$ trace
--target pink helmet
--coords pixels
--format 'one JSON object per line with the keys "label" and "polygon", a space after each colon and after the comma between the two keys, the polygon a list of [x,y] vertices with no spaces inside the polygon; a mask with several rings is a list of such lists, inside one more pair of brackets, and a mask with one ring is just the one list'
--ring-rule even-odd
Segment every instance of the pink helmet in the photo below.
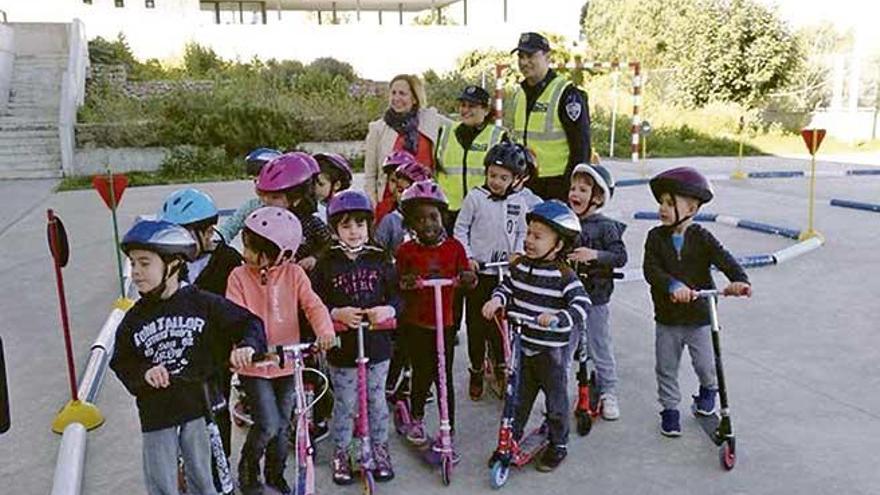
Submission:
{"label": "pink helmet", "polygon": [[401,196],[400,201],[401,209],[405,209],[417,203],[426,203],[433,204],[443,209],[448,208],[448,202],[442,190],[438,184],[432,180],[425,180],[416,182],[406,189]]}
{"label": "pink helmet", "polygon": [[301,152],[291,152],[276,157],[263,166],[257,179],[256,186],[259,191],[274,192],[281,191],[301,185],[310,180],[316,170],[320,170],[318,164],[311,155]]}
{"label": "pink helmet", "polygon": [[398,166],[395,171],[395,175],[401,177],[405,178],[414,183],[432,179],[432,174],[430,170],[419,163],[415,161],[403,164]]}
{"label": "pink helmet", "polygon": [[252,231],[276,244],[280,250],[279,258],[275,262],[279,263],[286,258],[292,258],[298,249],[302,241],[302,230],[301,223],[293,213],[283,208],[268,206],[257,209],[245,219],[245,226]]}
{"label": "pink helmet", "polygon": [[398,150],[390,153],[385,159],[382,166],[383,172],[387,174],[394,172],[401,165],[412,163],[417,163],[415,156],[411,153],[405,150]]}

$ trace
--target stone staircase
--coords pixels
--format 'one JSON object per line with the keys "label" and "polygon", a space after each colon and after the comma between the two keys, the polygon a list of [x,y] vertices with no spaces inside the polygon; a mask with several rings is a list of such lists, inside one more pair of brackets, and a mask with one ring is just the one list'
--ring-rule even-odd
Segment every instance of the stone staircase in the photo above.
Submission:
{"label": "stone staircase", "polygon": [[58,178],[62,176],[61,144],[59,134],[59,116],[63,75],[68,63],[66,43],[43,45],[41,50],[33,50],[34,43],[29,43],[29,31],[37,27],[24,25],[22,29],[16,27],[16,50],[7,107],[0,117],[0,179]]}

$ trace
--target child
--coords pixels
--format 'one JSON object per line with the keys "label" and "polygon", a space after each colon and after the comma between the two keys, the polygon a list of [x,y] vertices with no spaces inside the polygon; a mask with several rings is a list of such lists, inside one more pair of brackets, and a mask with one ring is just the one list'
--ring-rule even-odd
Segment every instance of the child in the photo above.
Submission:
{"label": "child", "polygon": [[[212,479],[212,454],[204,416],[205,409],[203,383],[211,378],[219,368],[248,365],[254,352],[266,352],[266,343],[260,318],[221,297],[182,283],[178,276],[185,262],[194,259],[197,249],[195,240],[183,227],[163,221],[141,221],[133,226],[123,238],[121,248],[131,260],[133,278],[141,297],[126,314],[116,331],[114,352],[109,365],[126,388],[136,398],[143,440],[143,467],[147,494],[153,495],[177,493],[178,452],[183,453],[188,485],[193,493],[216,493]],[[237,346],[218,363],[212,351],[219,347],[231,348]]]}
{"label": "child", "polygon": [[[266,339],[269,347],[300,342],[299,313],[303,312],[315,331],[318,345],[325,350],[333,344],[333,328],[328,311],[311,287],[311,283],[301,267],[290,262],[300,245],[302,237],[299,221],[290,211],[276,207],[263,207],[252,213],[246,220],[243,235],[245,265],[235,269],[230,276],[227,297],[240,306],[251,309],[265,322]],[[250,366],[237,369],[253,412],[254,424],[250,429],[241,451],[239,476],[242,492],[246,495],[263,493],[259,477],[260,460],[265,453],[264,483],[286,495],[291,491],[283,476],[288,450],[288,435],[291,415],[295,401],[293,371],[291,367],[280,368],[276,365],[262,367]]]}
{"label": "child", "polygon": [[323,222],[327,223],[327,216],[326,209],[330,198],[338,192],[346,190],[350,188],[353,176],[350,165],[344,157],[335,153],[317,153],[312,156],[319,165],[319,172],[315,177],[315,191],[318,203],[318,216]]}
{"label": "child", "polygon": [[376,225],[380,223],[384,216],[395,209],[398,200],[397,198],[395,180],[395,172],[399,166],[410,163],[418,163],[414,155],[405,150],[392,151],[384,160],[382,168],[383,172],[386,176],[386,182],[387,186],[385,195],[381,198],[376,206]]}
{"label": "child", "polygon": [[[231,243],[242,229],[245,219],[251,212],[264,205],[260,200],[258,191],[255,191],[258,197],[250,199],[244,203],[235,211],[233,215],[225,220],[218,230],[218,232],[226,243]],[[246,173],[256,181],[263,166],[273,159],[281,155],[280,151],[270,148],[257,148],[249,153],[245,158],[246,166]]]}
{"label": "child", "polygon": [[403,226],[403,217],[396,205],[404,190],[414,183],[423,180],[428,180],[432,177],[429,170],[414,160],[407,163],[400,164],[393,173],[393,180],[389,181],[394,197],[393,209],[379,222],[376,233],[376,241],[388,252],[393,254],[402,243],[408,239],[407,231]]}
{"label": "child", "polygon": [[[400,307],[396,274],[392,262],[383,250],[371,244],[373,217],[372,205],[365,193],[358,191],[343,191],[332,198],[328,206],[329,221],[339,243],[319,260],[313,275],[316,291],[327,306],[333,319],[353,329],[365,318],[375,325],[395,317]],[[334,403],[331,428],[335,451],[332,462],[333,480],[338,485],[348,485],[354,481],[348,451],[352,438],[353,423],[357,414],[357,371],[356,362],[358,341],[356,331],[341,333],[341,347],[334,348],[329,354],[330,374],[334,389]],[[364,348],[368,363],[368,390],[370,437],[375,461],[374,477],[378,481],[390,481],[394,476],[388,445],[389,412],[384,390],[392,350],[390,330],[372,330],[364,334]]]}
{"label": "child", "polygon": [[708,180],[694,168],[680,167],[662,172],[650,180],[650,188],[659,205],[660,225],[650,230],[646,238],[643,269],[646,280],[650,284],[656,323],[655,345],[656,367],[659,401],[662,407],[660,428],[663,435],[673,437],[681,435],[680,416],[677,407],[681,399],[678,384],[678,370],[683,347],[688,347],[700,385],[698,395],[694,396],[694,410],[697,414],[710,415],[714,413],[717,388],[713,349],[710,338],[709,309],[706,300],[696,298],[696,290],[715,288],[710,269],[712,265],[717,266],[731,282],[724,290],[725,294],[750,297],[751,289],[747,275],[735,259],[709,231],[691,221],[702,205],[712,200],[713,192]]}
{"label": "child", "polygon": [[[478,287],[467,295],[466,316],[470,369],[469,393],[471,400],[480,400],[483,393],[483,368],[487,342],[497,378],[504,376],[504,356],[499,332],[494,322],[485,321],[481,314],[481,308],[489,299],[498,282],[497,267],[480,269],[480,263],[510,260],[517,253],[522,252],[526,229],[525,216],[528,210],[521,193],[513,191],[513,185],[526,171],[526,154],[524,148],[514,143],[504,141],[490,148],[484,160],[485,184],[468,192],[463,202],[454,227],[454,236],[464,247],[472,270],[478,272]],[[504,390],[499,380],[499,391]]]}
{"label": "child", "polygon": [[[614,195],[614,181],[609,171],[602,165],[577,164],[572,173],[568,197],[569,206],[580,219],[581,231],[574,250],[568,257],[583,278],[583,283],[592,303],[587,316],[586,329],[582,329],[577,348],[580,353],[588,352],[595,362],[603,419],[616,420],[620,415],[616,391],[617,375],[609,323],[609,301],[614,288],[613,270],[624,266],[627,261],[627,253],[622,237],[627,225],[599,213]],[[579,381],[586,381],[586,377],[579,376]],[[578,358],[586,360],[586,354]]]}
{"label": "child", "polygon": [[554,470],[566,457],[569,432],[568,366],[570,359],[568,348],[571,333],[583,325],[590,305],[590,301],[577,275],[563,260],[580,232],[580,224],[576,215],[564,204],[555,199],[540,204],[527,214],[528,227],[524,256],[517,259],[510,268],[510,275],[494,292],[492,297],[483,307],[483,316],[490,320],[501,308],[536,317],[537,324],[527,324],[522,336],[522,356],[514,428],[514,439],[521,439],[538,391],[544,392],[549,445],[538,458],[537,469],[546,472]]}
{"label": "child", "polygon": [[313,178],[313,172],[319,168],[316,162],[309,154],[301,152],[289,152],[271,161],[262,169],[256,183],[258,194],[264,205],[286,208],[295,214],[302,226],[303,240],[293,259],[308,272],[313,268],[318,256],[331,246],[331,234],[325,223],[314,215],[316,206]]}
{"label": "child", "polygon": [[[192,235],[196,242],[196,251],[194,261],[187,262],[181,273],[186,281],[201,289],[225,297],[228,277],[231,271],[242,264],[242,259],[238,251],[230,247],[224,242],[215,242],[213,238],[218,218],[218,211],[211,196],[197,189],[189,188],[176,191],[167,197],[159,213],[159,219],[182,226]],[[227,459],[231,454],[231,420],[228,408],[224,408],[215,417],[220,431],[224,449]],[[225,401],[229,402],[231,387],[231,375],[227,366],[217,370],[217,382]],[[227,346],[215,349],[215,355],[219,360],[230,353],[231,349]]]}
{"label": "child", "polygon": [[[432,181],[421,181],[413,184],[402,194],[400,204],[405,227],[414,231],[415,239],[402,244],[397,252],[397,265],[405,302],[401,332],[412,367],[412,386],[411,399],[412,427],[406,434],[407,441],[415,445],[425,445],[428,441],[424,421],[424,408],[427,395],[432,382],[436,385],[438,381],[436,331],[433,290],[429,288],[418,289],[416,285],[419,278],[459,278],[461,285],[472,287],[476,284],[476,275],[469,267],[464,249],[458,241],[447,236],[442,220],[447,206],[446,198],[438,185]],[[454,287],[448,286],[442,288],[443,308],[443,323],[445,342],[445,367],[449,417],[453,432],[455,423],[455,396],[452,375],[456,323],[453,319],[452,311]],[[439,444],[434,444],[435,451],[439,449]],[[459,455],[455,452],[454,457],[457,461]]]}

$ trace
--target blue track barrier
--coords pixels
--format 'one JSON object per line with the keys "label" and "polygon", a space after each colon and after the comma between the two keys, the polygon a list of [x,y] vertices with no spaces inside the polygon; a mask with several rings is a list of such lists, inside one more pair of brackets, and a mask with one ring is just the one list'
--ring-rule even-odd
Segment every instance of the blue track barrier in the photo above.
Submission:
{"label": "blue track barrier", "polygon": [[800,231],[798,230],[775,226],[758,222],[746,220],[738,220],[737,227],[760,232],[783,236],[797,240],[800,236]]}
{"label": "blue track barrier", "polygon": [[803,177],[806,173],[802,171],[767,171],[765,172],[749,172],[747,175],[748,178],[780,178]]}
{"label": "blue track barrier", "polygon": [[650,179],[644,178],[646,179],[625,179],[619,180],[615,182],[615,187],[627,187],[631,186],[644,185],[649,183]]}
{"label": "blue track barrier", "polygon": [[875,168],[873,169],[861,169],[851,170],[847,171],[847,175],[859,176],[868,175],[880,175],[880,168]]}
{"label": "blue track barrier", "polygon": [[880,204],[876,204],[853,201],[848,200],[836,199],[832,199],[829,203],[833,206],[835,206],[862,210],[876,212],[880,213]]}

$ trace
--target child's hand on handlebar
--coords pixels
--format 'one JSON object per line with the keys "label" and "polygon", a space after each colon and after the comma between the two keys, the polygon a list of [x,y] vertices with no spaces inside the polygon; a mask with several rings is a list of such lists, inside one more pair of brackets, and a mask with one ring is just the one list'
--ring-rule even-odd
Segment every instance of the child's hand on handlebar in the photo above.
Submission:
{"label": "child's hand on handlebar", "polygon": [[547,312],[539,314],[536,320],[539,326],[546,327],[551,327],[555,325],[558,320],[557,316],[554,313]]}
{"label": "child's hand on handlebar", "polygon": [[697,292],[690,288],[685,286],[683,286],[676,289],[672,292],[671,297],[673,303],[688,303],[694,301],[697,297]]}
{"label": "child's hand on handlebar", "polygon": [[573,250],[568,256],[568,261],[575,261],[583,263],[587,263],[593,260],[597,259],[598,252],[592,249],[584,247],[580,247]]}
{"label": "child's hand on handlebar", "polygon": [[166,388],[170,385],[170,375],[164,365],[157,365],[147,370],[144,376],[146,382],[155,389]]}
{"label": "child's hand on handlebar", "polygon": [[396,313],[394,307],[390,306],[377,306],[364,311],[365,313],[371,323],[375,325],[395,317]]}
{"label": "child's hand on handlebar", "polygon": [[359,308],[351,307],[344,307],[340,308],[336,308],[333,310],[331,315],[333,319],[340,322],[348,328],[357,328],[363,318],[365,311]]}
{"label": "child's hand on handlebar", "polygon": [[323,335],[318,335],[316,343],[318,347],[321,351],[325,351],[329,350],[335,346],[336,342],[334,334],[327,334]]}
{"label": "child's hand on handlebar", "polygon": [[252,364],[252,360],[255,350],[251,347],[247,346],[245,347],[237,348],[232,351],[229,358],[229,362],[233,368],[240,368],[248,366]]}
{"label": "child's hand on handlebar", "polygon": [[722,291],[723,295],[738,296],[751,297],[751,285],[747,283],[743,282],[732,282],[726,287]]}
{"label": "child's hand on handlebar", "polygon": [[478,272],[480,268],[480,263],[477,261],[473,259],[469,259],[468,262],[470,270],[474,272]]}
{"label": "child's hand on handlebar", "polygon": [[496,297],[493,297],[485,303],[482,308],[481,312],[484,318],[488,320],[492,320],[497,312],[502,308],[502,303],[500,299]]}
{"label": "child's hand on handlebar", "polygon": [[475,272],[470,270],[462,271],[459,275],[459,284],[466,288],[471,289],[477,286],[478,280]]}
{"label": "child's hand on handlebar", "polygon": [[403,290],[416,290],[418,287],[417,276],[414,274],[405,274],[400,276],[400,288]]}

